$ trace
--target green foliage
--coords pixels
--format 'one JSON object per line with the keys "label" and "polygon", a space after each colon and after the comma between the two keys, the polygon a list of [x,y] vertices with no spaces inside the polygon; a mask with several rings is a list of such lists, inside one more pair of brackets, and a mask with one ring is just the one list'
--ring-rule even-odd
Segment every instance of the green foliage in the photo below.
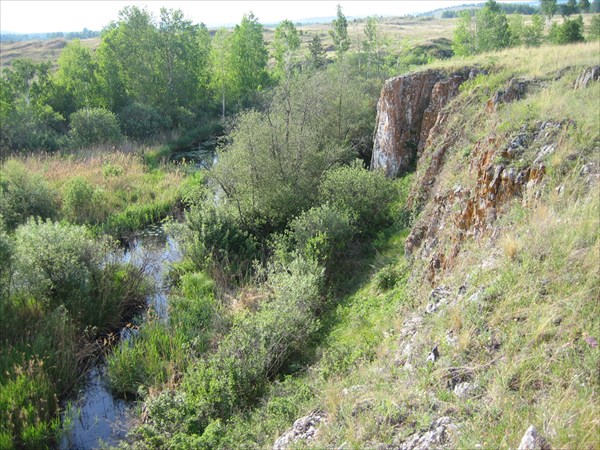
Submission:
{"label": "green foliage", "polygon": [[600,39],[600,14],[597,14],[592,17],[590,25],[589,34],[589,38],[592,39],[596,39],[596,40]]}
{"label": "green foliage", "polygon": [[185,340],[183,334],[177,329],[172,330],[165,324],[157,319],[143,324],[138,333],[131,336],[128,340],[123,342],[107,359],[107,373],[111,390],[119,395],[130,396],[135,396],[151,386],[156,386],[168,382],[171,377],[185,369],[185,365],[188,360],[185,349]]}
{"label": "green foliage", "polygon": [[336,17],[332,22],[332,29],[329,33],[333,40],[334,47],[339,60],[341,60],[350,47],[350,39],[348,36],[347,27],[348,25],[347,20],[343,13],[340,5],[338,3]]}
{"label": "green foliage", "polygon": [[59,112],[66,118],[76,111],[85,108],[98,107],[103,106],[98,78],[98,69],[95,57],[89,49],[83,46],[79,40],[69,41],[57,60],[58,68],[53,76],[54,90],[49,102],[55,110]]}
{"label": "green foliage", "polygon": [[184,374],[180,400],[174,404],[166,399],[160,400],[160,409],[153,401],[149,402],[149,422],[143,432],[160,439],[170,438],[178,427],[180,433],[191,435],[187,440],[194,439],[206,431],[206,438],[217,439],[213,429],[216,419],[227,420],[239,407],[247,407],[265,390],[269,376],[274,375],[292,352],[301,348],[306,340],[316,330],[315,310],[319,305],[322,271],[315,263],[301,259],[296,259],[286,266],[272,269],[269,275],[269,287],[273,295],[255,314],[242,314],[221,342],[215,354],[193,366]]}
{"label": "green foliage", "polygon": [[582,16],[579,16],[575,19],[564,18],[563,24],[560,25],[553,23],[549,33],[549,37],[550,41],[556,44],[562,45],[576,42],[580,42],[584,40],[583,33],[583,20]]}
{"label": "green foliage", "polygon": [[100,222],[105,215],[103,208],[104,202],[102,190],[93,186],[83,178],[79,177],[74,177],[66,184],[63,192],[62,207],[65,217],[72,222],[82,224],[87,223],[92,224]]}
{"label": "green foliage", "polygon": [[136,140],[147,140],[153,138],[162,131],[167,128],[167,122],[160,112],[151,106],[140,103],[132,103],[121,110],[118,116],[121,129],[126,136]]}
{"label": "green foliage", "polygon": [[43,369],[41,362],[32,360],[25,366],[19,366],[14,368],[9,379],[3,381],[0,385],[0,409],[2,413],[0,417],[0,443],[3,449],[17,448],[32,449],[48,448],[56,434],[59,424],[59,419],[55,417],[58,410],[58,402],[52,384]]}
{"label": "green foliage", "polygon": [[541,11],[544,16],[550,21],[556,12],[558,7],[557,2],[557,0],[541,0],[540,3]]}
{"label": "green foliage", "polygon": [[512,16],[509,24],[511,40],[511,46],[525,45],[527,47],[536,47],[542,44],[544,26],[543,17],[535,14],[531,18],[531,25],[525,25],[524,20],[522,16]]}
{"label": "green foliage", "polygon": [[205,200],[192,205],[186,213],[185,233],[181,236],[184,253],[200,268],[205,269],[214,268],[225,269],[234,276],[243,275],[250,269],[250,265],[256,254],[256,245],[253,239],[245,232],[241,228],[237,220],[225,210],[217,207],[209,200]]}
{"label": "green foliage", "polygon": [[273,230],[282,230],[289,219],[315,204],[317,193],[315,182],[329,169],[349,161],[353,154],[347,143],[362,142],[372,131],[372,122],[370,98],[359,80],[341,69],[298,76],[276,90],[270,107],[266,112],[250,111],[241,114],[231,134],[229,144],[219,151],[219,161],[208,175],[223,190],[227,207],[234,211],[243,227],[263,236]]}
{"label": "green foliage", "polygon": [[106,109],[100,108],[85,108],[73,113],[70,117],[70,130],[69,134],[75,145],[80,147],[84,147],[102,144],[113,144],[118,142],[122,139],[122,135],[116,115]]}
{"label": "green foliage", "polygon": [[321,39],[319,35],[315,34],[309,43],[310,65],[313,69],[317,69],[321,68],[325,66],[327,61],[326,58],[326,53],[323,47]]}
{"label": "green foliage", "polygon": [[275,52],[274,56],[277,62],[276,67],[276,73],[280,76],[289,76],[293,67],[296,62],[296,53],[300,46],[300,34],[292,22],[288,20],[284,20],[276,27],[273,41],[273,45]]}
{"label": "green foliage", "polygon": [[357,232],[362,235],[372,235],[384,226],[390,223],[390,206],[393,199],[394,190],[392,182],[386,178],[382,173],[365,170],[357,164],[351,167],[343,167],[327,172],[320,186],[320,194],[322,199],[342,211],[346,211],[354,222]]}
{"label": "green foliage", "polygon": [[309,209],[290,222],[291,235],[294,241],[297,251],[305,254],[307,258],[316,260],[325,266],[334,258],[339,255],[351,241],[354,235],[350,217],[346,211],[341,211],[327,204]]}
{"label": "green foliage", "polygon": [[476,12],[474,18],[467,12],[461,13],[459,23],[454,33],[454,40],[452,48],[455,54],[462,56],[489,51],[501,49],[509,46],[510,42],[510,34],[506,16],[500,9],[494,0],[488,0],[484,7]]}
{"label": "green foliage", "polygon": [[244,104],[252,99],[253,93],[266,87],[270,83],[267,71],[268,53],[263,36],[263,27],[252,13],[244,14],[240,24],[235,27],[231,36],[229,69],[231,72],[230,79],[232,83],[231,89],[235,97]]}
{"label": "green foliage", "polygon": [[579,11],[582,13],[589,13],[591,8],[591,4],[589,0],[579,0],[578,5]]}
{"label": "green foliage", "polygon": [[157,109],[170,118],[174,125],[178,127],[177,111],[180,107],[189,110],[196,108],[207,97],[208,67],[208,57],[210,42],[208,31],[204,25],[194,25],[184,17],[180,10],[161,9],[158,20],[147,10],[133,6],[124,8],[119,15],[119,20],[105,29],[98,53],[100,77],[108,105],[114,111],[120,111],[130,103],[141,103]]}
{"label": "green foliage", "polygon": [[23,223],[30,217],[52,218],[56,216],[58,208],[55,194],[41,176],[29,172],[25,165],[15,160],[6,161],[0,170],[0,210],[5,224],[10,231]]}

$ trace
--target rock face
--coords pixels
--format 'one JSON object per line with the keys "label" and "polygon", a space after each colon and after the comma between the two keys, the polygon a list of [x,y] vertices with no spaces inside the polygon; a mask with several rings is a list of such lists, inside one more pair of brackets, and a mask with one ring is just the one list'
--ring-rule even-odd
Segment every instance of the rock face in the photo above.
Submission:
{"label": "rock face", "polygon": [[540,435],[535,427],[532,424],[526,431],[526,432],[522,438],[517,450],[551,450],[551,447],[544,437]]}
{"label": "rock face", "polygon": [[580,75],[575,82],[574,89],[579,89],[587,87],[592,81],[597,81],[600,76],[600,66],[592,66],[585,69]]}
{"label": "rock face", "polygon": [[[546,170],[545,161],[555,150],[562,132],[573,125],[569,122],[548,122],[539,122],[533,129],[523,128],[510,141],[507,146],[502,146],[496,136],[489,136],[477,142],[471,152],[469,171],[477,180],[474,188],[469,189],[457,186],[449,190],[438,191],[430,198],[425,211],[413,227],[405,243],[406,254],[429,260],[429,278],[432,283],[437,272],[451,266],[459,252],[463,240],[467,237],[477,238],[493,228],[493,225],[503,206],[515,197],[528,198],[541,182]],[[420,183],[424,193],[433,188],[440,162],[435,158],[426,158],[425,152],[418,164],[429,164]],[[442,250],[443,233],[452,235],[450,245]],[[528,163],[522,157],[524,153],[532,154],[534,159]],[[436,166],[436,170],[430,170],[432,166]]]}
{"label": "rock face", "polygon": [[416,160],[425,146],[431,130],[441,118],[440,114],[448,101],[458,93],[459,85],[475,73],[467,69],[451,74],[436,70],[431,70],[393,78],[386,81],[381,93],[377,108],[377,116],[371,165],[372,170],[383,170],[389,178],[405,173]]}
{"label": "rock face", "polygon": [[301,440],[308,442],[315,440],[318,433],[317,425],[327,417],[324,412],[317,410],[299,419],[294,422],[293,426],[276,440],[273,446],[273,450],[284,450],[290,447],[294,443]]}

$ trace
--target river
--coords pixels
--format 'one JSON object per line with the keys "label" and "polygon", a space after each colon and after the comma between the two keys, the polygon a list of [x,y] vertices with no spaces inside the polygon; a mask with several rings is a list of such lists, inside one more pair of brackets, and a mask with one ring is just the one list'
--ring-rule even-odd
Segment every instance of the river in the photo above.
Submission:
{"label": "river", "polygon": [[[98,364],[90,370],[71,404],[62,415],[61,419],[66,428],[58,447],[62,450],[84,450],[100,448],[102,444],[109,446],[117,445],[126,435],[136,406],[136,401],[114,398],[108,389],[105,380],[105,363],[101,359]],[[167,298],[167,288],[164,284],[164,276],[170,264],[180,259],[181,255],[175,241],[162,233],[161,228],[150,228],[133,240],[119,256],[122,261],[145,265],[149,276],[154,280],[156,287],[154,294],[147,298],[148,308],[154,310],[159,318],[166,320],[168,311]],[[120,338],[126,340],[130,338],[131,329],[123,329]]]}

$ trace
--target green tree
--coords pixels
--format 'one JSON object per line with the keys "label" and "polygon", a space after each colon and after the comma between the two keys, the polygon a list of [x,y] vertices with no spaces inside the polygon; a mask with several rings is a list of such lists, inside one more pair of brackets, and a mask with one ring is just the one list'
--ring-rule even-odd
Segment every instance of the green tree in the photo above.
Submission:
{"label": "green tree", "polygon": [[366,39],[363,43],[363,47],[367,57],[367,66],[368,68],[367,79],[372,66],[375,66],[377,75],[380,75],[381,62],[382,40],[381,31],[379,25],[379,19],[373,15],[367,18],[364,31]]}
{"label": "green tree", "polygon": [[453,49],[456,54],[461,56],[488,51],[498,50],[510,46],[510,32],[506,16],[501,10],[498,4],[493,0],[488,0],[483,8],[477,11],[474,18],[467,12],[462,13],[460,17],[459,23],[454,33]]}
{"label": "green tree", "polygon": [[177,115],[174,111],[178,108],[194,109],[206,100],[208,92],[210,41],[210,36],[204,24],[195,25],[189,20],[185,20],[182,10],[176,10],[161,8],[158,26],[157,43],[156,47],[158,54],[156,58],[160,64],[157,78],[156,87],[163,89],[161,97],[158,101],[159,105],[172,116],[177,123]]}
{"label": "green tree", "polygon": [[557,2],[557,0],[540,0],[540,6],[542,14],[548,19],[546,20],[551,20],[553,16],[554,16],[556,12],[558,7]]}
{"label": "green tree", "polygon": [[598,13],[600,13],[600,0],[593,0],[592,3],[590,11],[595,14]]}
{"label": "green tree", "polygon": [[219,100],[222,106],[222,117],[225,118],[226,108],[226,101],[231,100],[231,95],[233,88],[233,83],[231,65],[231,35],[226,29],[222,28],[217,31],[212,40],[210,56],[211,75],[210,82],[211,89]]}
{"label": "green tree", "polygon": [[63,116],[67,117],[77,110],[86,107],[96,107],[103,106],[104,102],[100,95],[100,86],[98,78],[98,66],[91,51],[82,45],[79,40],[73,40],[68,43],[61,53],[57,62],[58,68],[54,75],[55,92],[51,103]]}
{"label": "green tree", "polygon": [[578,5],[578,7],[581,13],[588,13],[590,12],[591,4],[589,0],[579,0]]}
{"label": "green tree", "polygon": [[334,46],[339,60],[343,59],[344,54],[347,52],[350,46],[350,41],[347,29],[348,25],[347,20],[343,13],[340,5],[338,3],[337,8],[337,17],[332,22],[332,30],[329,32],[333,40]]}
{"label": "green tree", "polygon": [[274,51],[274,55],[277,62],[276,65],[276,72],[278,76],[289,76],[296,61],[296,53],[300,46],[300,34],[292,22],[288,20],[283,20],[277,27],[275,31],[273,43]]}
{"label": "green tree", "polygon": [[591,20],[589,35],[590,39],[600,39],[600,15],[594,15]]}
{"label": "green tree", "polygon": [[230,64],[232,87],[234,95],[241,103],[246,104],[251,100],[252,94],[266,87],[270,83],[267,71],[268,53],[263,36],[263,27],[251,12],[244,15],[240,24],[236,26],[231,37],[230,58]]}
{"label": "green tree", "polygon": [[561,15],[564,17],[567,17],[571,15],[576,14],[579,12],[576,0],[568,0],[567,3],[566,3],[559,5]]}
{"label": "green tree", "polygon": [[550,31],[549,36],[550,41],[556,44],[565,44],[584,41],[583,32],[583,19],[581,15],[574,19],[565,18],[561,25],[553,24]]}
{"label": "green tree", "polygon": [[73,113],[70,118],[70,135],[76,146],[85,147],[100,144],[111,144],[120,141],[122,137],[119,124],[116,116],[111,112],[103,108],[84,108]]}
{"label": "green tree", "polygon": [[322,44],[321,37],[315,34],[309,43],[310,63],[311,67],[318,69],[324,67],[326,63],[326,54]]}
{"label": "green tree", "polygon": [[520,45],[524,45],[528,47],[536,47],[542,44],[544,25],[543,19],[540,15],[534,14],[531,18],[531,25],[526,25],[522,15],[511,16],[510,29],[511,45],[515,46]]}

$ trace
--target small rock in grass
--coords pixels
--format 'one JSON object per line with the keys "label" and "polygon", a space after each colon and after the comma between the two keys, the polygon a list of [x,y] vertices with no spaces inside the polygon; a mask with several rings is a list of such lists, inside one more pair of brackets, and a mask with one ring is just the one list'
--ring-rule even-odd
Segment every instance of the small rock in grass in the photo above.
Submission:
{"label": "small rock in grass", "polygon": [[540,435],[535,427],[532,424],[526,431],[520,442],[519,446],[517,450],[551,450],[550,444],[546,441],[544,437]]}

